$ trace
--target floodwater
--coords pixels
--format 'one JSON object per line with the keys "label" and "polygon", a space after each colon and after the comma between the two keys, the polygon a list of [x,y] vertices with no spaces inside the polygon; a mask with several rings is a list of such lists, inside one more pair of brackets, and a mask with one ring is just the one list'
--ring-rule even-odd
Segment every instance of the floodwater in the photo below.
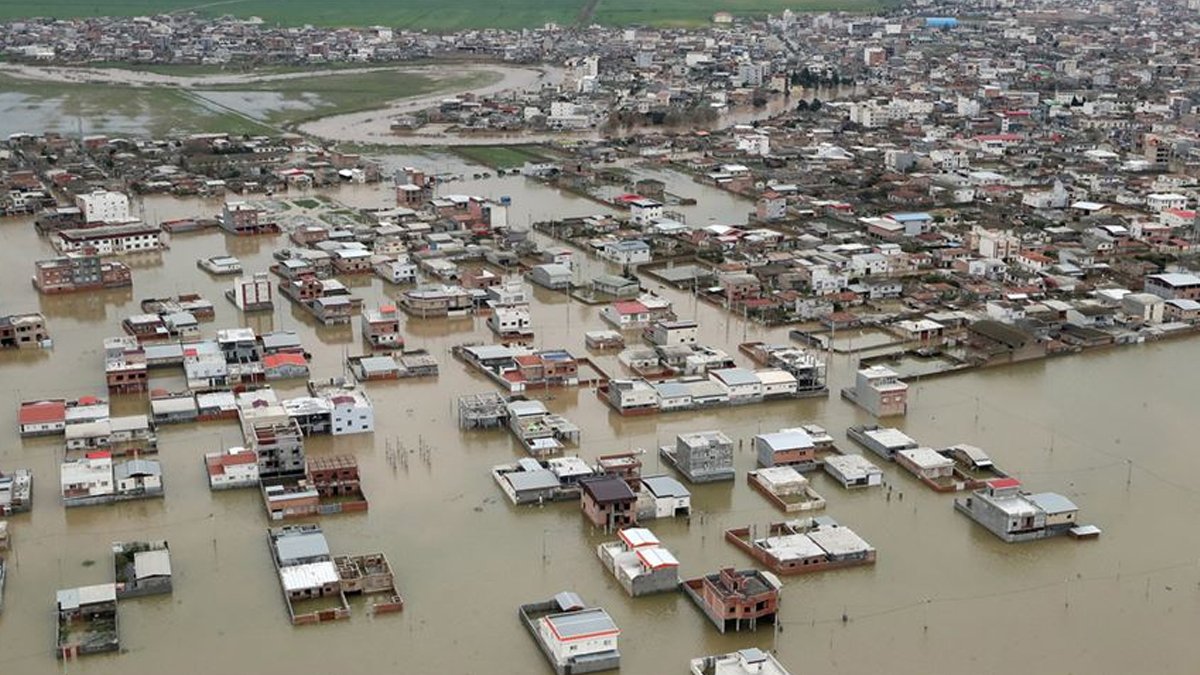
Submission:
{"label": "floodwater", "polygon": [[[1200,654],[1200,541],[1193,535],[1198,506],[1192,415],[1200,384],[1179,367],[1197,356],[1197,345],[1180,340],[912,383],[909,416],[897,425],[933,447],[965,441],[982,447],[1033,490],[1061,491],[1082,505],[1082,520],[1105,529],[1097,541],[1054,540],[1006,545],[952,510],[951,496],[935,494],[893,466],[883,467],[891,488],[849,493],[817,474],[813,485],[828,501],[827,512],[878,548],[878,564],[785,580],[780,631],[720,635],[682,594],[630,599],[598,562],[593,548],[607,537],[588,526],[573,503],[519,509],[508,504],[488,474],[490,467],[522,456],[506,431],[459,432],[454,421],[453,397],[494,387],[449,356],[450,346],[470,340],[491,341],[482,319],[407,322],[408,344],[429,349],[441,362],[441,376],[433,381],[369,385],[378,427],[373,435],[309,441],[310,454],[353,453],[359,460],[371,511],[320,520],[334,552],[385,552],[407,603],[402,613],[373,618],[359,605],[350,621],[296,628],[289,625],[264,538],[268,523],[256,491],[209,493],[202,467],[202,454],[241,441],[235,423],[164,427],[159,437],[167,491],[165,499],[64,511],[57,494],[59,440],[20,441],[14,415],[21,398],[104,394],[100,344],[145,297],[198,290],[216,304],[217,320],[203,328],[245,325],[298,330],[312,353],[314,377],[338,376],[342,354],[360,352],[359,327],[324,329],[283,301],[273,316],[243,320],[222,296],[224,285],[194,267],[195,259],[229,251],[250,270],[265,269],[282,238],[230,239],[215,233],[176,236],[161,261],[138,264],[133,291],[39,299],[28,282],[33,260],[53,254],[26,219],[1,222],[0,311],[44,310],[56,343],[52,352],[0,353],[0,467],[35,470],[34,512],[10,518],[14,547],[0,627],[0,673],[235,673],[550,673],[545,660],[516,617],[516,606],[568,588],[608,610],[621,628],[622,672],[638,674],[685,673],[689,658],[754,646],[774,649],[793,673],[1003,673],[1193,673]],[[582,457],[666,444],[679,432],[719,428],[737,440],[806,421],[825,425],[846,449],[845,427],[870,420],[838,397],[628,419],[615,415],[588,390],[554,390],[546,405],[582,426]],[[171,546],[176,590],[171,596],[123,601],[119,609],[123,652],[60,665],[52,655],[54,590],[111,580],[110,541],[165,537]],[[693,519],[648,523],[692,576],[752,561],[721,539],[725,528],[782,519],[742,478],[755,461],[747,447],[736,452],[738,481],[693,488]],[[596,212],[600,205],[518,180],[492,179],[449,185],[446,191],[512,195],[517,220]],[[584,353],[583,332],[603,326],[594,308],[539,289],[533,309],[538,343]],[[703,341],[733,352],[742,340],[786,341],[786,329],[763,330],[681,293],[663,289],[682,316],[700,321]],[[147,198],[145,211],[152,220],[214,212],[219,202]],[[428,464],[413,452],[406,468],[392,469],[384,458],[388,441],[432,446]],[[353,205],[386,205],[386,186],[354,186],[339,191]],[[833,356],[831,388],[835,391],[853,377],[853,357]],[[398,293],[375,279],[355,289],[372,305]],[[146,409],[139,397],[120,397],[115,409],[125,414]],[[300,383],[278,387],[286,395],[300,391]],[[607,370],[616,368],[611,355],[597,360]],[[649,453],[646,474],[659,469]]]}

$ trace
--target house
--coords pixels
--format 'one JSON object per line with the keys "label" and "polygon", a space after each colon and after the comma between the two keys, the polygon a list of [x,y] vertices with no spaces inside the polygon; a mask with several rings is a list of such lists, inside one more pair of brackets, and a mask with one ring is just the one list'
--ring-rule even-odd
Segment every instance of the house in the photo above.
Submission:
{"label": "house", "polygon": [[906,413],[908,385],[899,380],[897,373],[889,368],[879,365],[861,369],[857,373],[855,387],[842,389],[842,396],[854,403],[876,417],[901,416]]}
{"label": "house", "polygon": [[117,256],[137,253],[156,252],[163,248],[162,233],[157,225],[134,222],[132,223],[60,230],[52,235],[52,243],[58,252],[65,255],[74,254],[105,256]]}
{"label": "house", "polygon": [[733,441],[720,431],[702,431],[677,435],[675,446],[664,446],[659,449],[660,456],[683,475],[689,482],[698,483],[731,480],[735,477],[733,458]]}
{"label": "house", "polygon": [[850,529],[827,517],[819,517],[806,520],[772,524],[766,527],[765,537],[755,538],[751,529],[747,527],[731,529],[725,532],[726,540],[764,565],[777,574],[788,575],[804,574],[838,568],[872,564],[876,561],[876,550]]}
{"label": "house", "polygon": [[54,399],[50,400],[30,401],[21,403],[18,414],[18,420],[19,432],[22,437],[44,435],[55,435],[63,432],[66,426],[66,417],[67,403],[65,399]]}
{"label": "house", "polygon": [[388,303],[380,306],[378,310],[372,309],[364,310],[360,318],[362,335],[364,339],[372,349],[393,350],[404,348],[404,341],[401,331],[401,317],[396,305]]}
{"label": "house", "polygon": [[1194,323],[1200,320],[1200,302],[1193,300],[1181,299],[1164,301],[1163,314],[1163,321]]}
{"label": "house", "polygon": [[35,262],[35,275],[32,281],[36,289],[42,294],[54,294],[123,287],[132,285],[132,273],[128,266],[118,261],[107,261],[95,255],[71,255]]}
{"label": "house", "polygon": [[790,675],[773,654],[753,647],[726,654],[692,659],[690,663],[690,675]]}
{"label": "house", "polygon": [[211,490],[222,490],[257,486],[259,482],[258,461],[256,453],[246,448],[238,446],[224,451],[205,454],[205,465]]}
{"label": "house", "polygon": [[762,383],[754,372],[748,369],[734,367],[736,368],[726,368],[709,371],[709,379],[723,389],[727,394],[729,403],[733,405],[754,402],[762,399]]}
{"label": "house", "polygon": [[150,497],[163,496],[163,483],[161,466],[156,460],[136,459],[131,459],[113,466],[113,478],[116,500]]}
{"label": "house", "polygon": [[847,429],[847,436],[859,444],[889,461],[894,460],[896,453],[902,450],[918,448],[917,442],[896,428],[881,428],[877,426],[853,426]]}
{"label": "house", "polygon": [[580,483],[582,489],[581,504],[584,515],[594,526],[601,527],[608,531],[636,525],[637,521],[636,501],[637,497],[626,481],[619,477],[610,475],[603,475],[582,479]]}
{"label": "house", "polygon": [[[291,622],[294,625],[349,618],[350,609],[342,588],[338,567],[333,560],[326,540],[319,525],[303,524],[268,529],[268,542]],[[322,599],[326,601],[308,611],[300,611],[303,602]]]}
{"label": "house", "polygon": [[392,284],[402,284],[417,283],[417,265],[406,256],[402,256],[395,259],[385,258],[374,262],[372,267],[377,276]]}
{"label": "house", "polygon": [[578,490],[564,491],[560,477],[536,459],[530,458],[521,458],[513,465],[500,465],[493,468],[492,473],[494,479],[514,505],[536,504],[574,497],[578,499]]}
{"label": "house", "polygon": [[641,489],[638,495],[638,520],[676,517],[689,515],[691,511],[691,492],[675,479],[667,475],[641,476]]}
{"label": "house", "polygon": [[617,264],[624,265],[635,265],[650,262],[652,254],[650,245],[641,240],[621,240],[607,243],[601,251],[601,257]]}
{"label": "house", "polygon": [[571,288],[573,276],[571,268],[565,265],[554,263],[535,265],[531,270],[529,276],[531,282],[548,289],[555,290],[562,290]]}
{"label": "house", "polygon": [[636,597],[663,592],[674,592],[679,586],[678,568],[679,562],[669,550],[662,546],[653,532],[645,528],[628,528],[618,531],[618,541],[601,543],[597,548],[597,554],[603,564],[614,576],[629,595]]}
{"label": "house", "polygon": [[113,482],[113,464],[111,454],[107,452],[93,452],[82,458],[65,462],[60,466],[60,486],[64,505],[68,507],[89,505],[112,501],[115,494],[115,488]]}
{"label": "house", "polygon": [[34,348],[46,346],[50,340],[50,336],[45,324],[45,317],[39,313],[27,313],[0,316],[0,349],[11,348]]}
{"label": "house", "polygon": [[1154,294],[1166,300],[1182,299],[1195,300],[1200,300],[1200,277],[1189,273],[1165,273],[1149,275],[1144,279],[1144,289],[1146,293]]}
{"label": "house", "polygon": [[422,318],[428,318],[452,316],[466,316],[474,308],[474,301],[471,292],[461,286],[439,285],[426,285],[406,290],[399,300],[399,307],[411,315]]}
{"label": "house", "polygon": [[774,506],[786,512],[817,510],[825,507],[826,502],[810,485],[809,480],[793,467],[784,465],[764,468],[748,472],[747,477],[748,483],[767,498]]}
{"label": "house", "polygon": [[759,622],[774,623],[778,609],[781,584],[778,579],[768,573],[753,569],[745,570],[723,568],[718,572],[683,581],[681,587],[685,593],[704,613],[720,632],[724,633],[731,629],[739,631],[744,627],[751,631],[756,630]]}
{"label": "house", "polygon": [[651,320],[651,312],[642,302],[635,300],[613,302],[600,310],[600,317],[617,328],[623,330],[643,327],[649,324]]}
{"label": "house", "polygon": [[261,272],[250,276],[240,277],[233,281],[233,287],[225,292],[227,297],[242,312],[270,311],[274,308],[272,284],[267,273]]}
{"label": "house", "polygon": [[1026,541],[1070,533],[1076,536],[1093,536],[1099,532],[1088,526],[1080,526],[1077,521],[1078,507],[1066,497],[1053,493],[1030,494],[1022,490],[1020,481],[1013,478],[1002,478],[988,481],[985,486],[963,499],[956,499],[954,505],[956,509],[1008,543]]}
{"label": "house", "polygon": [[698,338],[698,325],[695,321],[685,320],[660,320],[653,323],[646,332],[646,339],[653,345],[663,346],[678,345],[695,345]]}
{"label": "house", "polygon": [[655,388],[644,380],[638,379],[614,379],[607,382],[606,401],[622,415],[631,415],[648,414],[656,412],[659,407],[659,398]]}
{"label": "house", "polygon": [[882,470],[861,455],[855,454],[846,454],[826,457],[823,465],[825,472],[839,482],[846,489],[863,487],[882,485]]}
{"label": "house", "polygon": [[113,544],[114,572],[116,594],[119,599],[138,597],[172,592],[172,576],[169,549],[165,540],[142,542],[117,542]]}
{"label": "house", "polygon": [[533,335],[531,314],[527,306],[516,306],[512,307],[496,307],[486,323],[493,333],[502,339],[516,339],[531,338]]}
{"label": "house", "polygon": [[32,506],[32,472],[28,469],[17,469],[5,473],[0,471],[0,517],[30,511]]}
{"label": "house", "polygon": [[664,216],[664,205],[660,202],[653,199],[641,198],[627,201],[630,213],[630,223],[634,225],[645,226]]}
{"label": "house", "polygon": [[116,585],[111,583],[61,590],[56,593],[56,657],[63,660],[70,659],[83,655],[116,651],[120,649],[118,626]]}
{"label": "house", "polygon": [[803,428],[790,428],[771,433],[755,435],[754,440],[754,448],[759,466],[765,467],[784,466],[792,466],[801,471],[811,470],[817,467],[816,446],[810,435]]}
{"label": "house", "polygon": [[631,279],[623,276],[608,274],[600,274],[593,278],[591,282],[593,292],[607,295],[621,299],[635,298],[640,292],[640,283],[635,279]]}
{"label": "house", "polygon": [[962,482],[956,480],[955,464],[953,460],[928,447],[899,449],[894,456],[896,463],[905,468],[924,483],[938,491],[954,491],[963,488]]}
{"label": "house", "polygon": [[276,380],[305,378],[309,376],[310,371],[307,359],[301,354],[287,352],[265,355],[262,360],[265,378],[270,381]]}
{"label": "house", "polygon": [[587,608],[575,593],[563,592],[547,602],[525,604],[519,607],[519,616],[558,675],[572,675],[618,669],[620,662],[618,643],[620,630],[610,616],[602,608]]}

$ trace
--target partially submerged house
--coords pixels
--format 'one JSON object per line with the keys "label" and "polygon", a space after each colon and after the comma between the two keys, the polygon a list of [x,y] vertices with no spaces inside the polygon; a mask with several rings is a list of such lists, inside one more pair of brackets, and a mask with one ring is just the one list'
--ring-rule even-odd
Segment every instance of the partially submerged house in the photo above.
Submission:
{"label": "partially submerged house", "polygon": [[745,570],[723,568],[719,572],[683,581],[681,587],[687,596],[698,606],[722,634],[730,630],[740,631],[744,628],[752,631],[757,629],[759,622],[774,623],[779,606],[781,582],[769,573],[753,569]]}
{"label": "partially submerged house", "polygon": [[83,655],[115,651],[120,649],[116,586],[110,583],[62,590],[56,593],[56,658],[68,659]]}
{"label": "partially submerged house", "polygon": [[621,665],[618,644],[620,630],[606,611],[601,608],[587,608],[577,594],[563,591],[549,601],[520,605],[519,616],[558,675],[574,675],[616,669]]}
{"label": "partially submerged house", "polygon": [[140,542],[117,542],[112,545],[116,596],[121,599],[172,592],[172,573],[169,549],[166,540]]}
{"label": "partially submerged house", "polygon": [[784,575],[802,574],[842,567],[873,564],[876,558],[876,550],[850,529],[827,517],[820,517],[805,520],[771,524],[764,528],[763,536],[758,536],[753,527],[732,528],[725,532],[725,539],[776,573]]}
{"label": "partially submerged house", "polygon": [[635,597],[655,593],[673,591],[679,587],[678,568],[679,562],[669,550],[662,546],[658,539],[648,528],[628,528],[618,531],[618,541],[601,543],[597,548],[597,554],[604,565],[614,576],[628,594]]}
{"label": "partially submerged house", "polygon": [[1003,540],[1009,543],[1026,541],[1067,534],[1080,538],[1089,538],[1099,535],[1100,529],[1090,525],[1078,525],[1078,508],[1070,499],[1055,493],[1043,493],[1033,494],[1023,491],[1020,481],[1014,478],[989,480],[984,487],[973,492],[970,496],[955,500],[955,509],[967,516]]}

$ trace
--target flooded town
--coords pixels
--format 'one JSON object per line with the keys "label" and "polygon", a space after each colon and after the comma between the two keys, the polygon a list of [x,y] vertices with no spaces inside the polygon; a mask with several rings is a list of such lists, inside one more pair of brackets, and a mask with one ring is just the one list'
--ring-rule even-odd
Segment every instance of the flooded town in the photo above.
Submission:
{"label": "flooded town", "polygon": [[112,17],[0,12],[0,602],[0,673],[294,672],[819,674],[824,673],[1193,673],[1200,654],[1200,541],[1189,533],[1199,506],[1188,411],[1200,393],[1200,191],[1199,2],[918,0],[874,5],[714,7],[699,19],[615,19],[602,1],[525,26],[295,25],[218,8]]}

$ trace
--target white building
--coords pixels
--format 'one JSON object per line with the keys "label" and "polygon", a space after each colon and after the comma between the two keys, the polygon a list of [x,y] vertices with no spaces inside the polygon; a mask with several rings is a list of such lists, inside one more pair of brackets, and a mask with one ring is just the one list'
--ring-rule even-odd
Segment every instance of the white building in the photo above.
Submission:
{"label": "white building", "polygon": [[332,426],[331,431],[333,435],[343,435],[373,432],[374,424],[373,407],[365,392],[356,388],[347,388],[339,392],[328,395],[327,399],[332,406],[331,420]]}
{"label": "white building", "polygon": [[86,223],[123,223],[131,220],[130,213],[130,202],[128,196],[120,192],[98,190],[93,192],[75,196],[75,204],[81,211]]}
{"label": "white building", "polygon": [[233,286],[229,294],[230,298],[238,309],[244,311],[253,311],[273,308],[273,290],[270,278],[267,273],[260,272],[247,277],[241,277],[233,281]]}
{"label": "white building", "polygon": [[1146,204],[1149,210],[1156,212],[1160,212],[1170,209],[1186,209],[1188,200],[1186,196],[1175,193],[1153,193],[1146,196]]}
{"label": "white building", "polygon": [[224,452],[206,453],[205,460],[210,488],[216,490],[257,486],[259,482],[259,476],[257,454],[252,450],[242,447],[233,447]]}
{"label": "white building", "polygon": [[882,485],[882,470],[860,454],[849,454],[847,455],[832,455],[825,458],[824,465],[824,471],[846,488],[851,488],[875,486]]}
{"label": "white building", "polygon": [[730,403],[737,403],[758,400],[762,398],[762,383],[753,371],[743,368],[726,368],[709,372],[709,379],[723,389],[728,395]]}
{"label": "white building", "polygon": [[504,336],[532,335],[531,327],[532,323],[530,312],[527,306],[516,306],[508,307],[503,306],[495,308],[492,314],[487,320],[488,327],[497,335]]}
{"label": "white building", "polygon": [[630,223],[643,226],[647,225],[664,216],[664,205],[656,200],[645,198],[632,200],[628,203],[630,214]]}
{"label": "white building", "polygon": [[[541,617],[536,623],[539,641],[546,647],[557,672],[568,672],[564,669],[576,662],[586,664],[588,655],[602,656],[617,653],[620,630],[604,609],[590,608]],[[581,672],[572,668],[571,672]]]}
{"label": "white building", "polygon": [[60,470],[60,478],[61,494],[65,500],[110,496],[114,494],[113,465],[110,452],[93,452],[83,458],[62,463]]}
{"label": "white building", "polygon": [[698,326],[696,322],[688,320],[668,321],[663,320],[654,323],[647,335],[648,340],[655,345],[663,346],[684,344],[689,345],[696,344],[698,337]]}
{"label": "white building", "polygon": [[646,242],[639,240],[623,240],[606,244],[602,252],[603,257],[615,263],[625,265],[632,265],[649,262],[651,258],[651,248]]}

